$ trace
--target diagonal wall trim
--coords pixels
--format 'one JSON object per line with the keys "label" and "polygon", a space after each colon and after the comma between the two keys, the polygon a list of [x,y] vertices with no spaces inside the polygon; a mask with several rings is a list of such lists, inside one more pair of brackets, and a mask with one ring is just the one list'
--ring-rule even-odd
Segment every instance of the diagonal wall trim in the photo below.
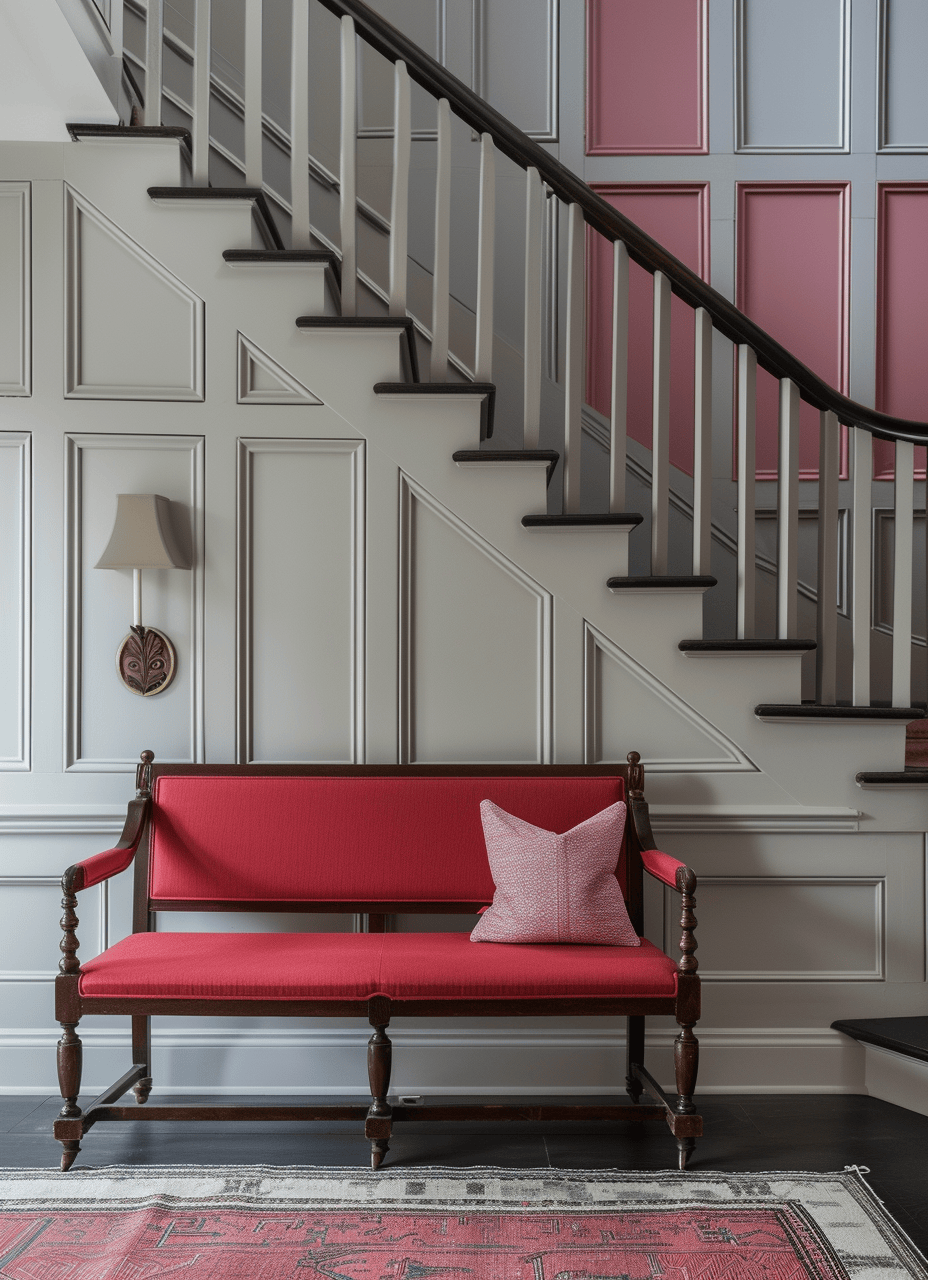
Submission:
{"label": "diagonal wall trim", "polygon": [[[281,365],[239,331],[237,335],[237,369],[238,373],[237,402],[241,404],[291,404],[322,405],[322,401]],[[255,386],[255,374],[260,369],[276,386],[260,388]]]}

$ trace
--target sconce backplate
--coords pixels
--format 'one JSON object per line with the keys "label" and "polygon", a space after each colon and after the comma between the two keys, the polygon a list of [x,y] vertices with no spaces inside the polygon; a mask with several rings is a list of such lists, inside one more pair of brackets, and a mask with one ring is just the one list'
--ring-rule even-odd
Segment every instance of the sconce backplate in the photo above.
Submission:
{"label": "sconce backplate", "polygon": [[164,691],[171,683],[175,675],[177,662],[176,651],[170,639],[158,629],[139,625],[133,626],[118,648],[116,658],[117,671],[124,686],[138,696],[149,697]]}

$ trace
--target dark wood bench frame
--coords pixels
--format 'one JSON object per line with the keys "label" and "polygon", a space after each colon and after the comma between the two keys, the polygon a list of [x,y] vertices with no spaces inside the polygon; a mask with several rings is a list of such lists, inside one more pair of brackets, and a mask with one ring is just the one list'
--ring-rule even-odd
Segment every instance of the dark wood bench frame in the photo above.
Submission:
{"label": "dark wood bench frame", "polygon": [[[79,992],[77,895],[84,886],[84,870],[77,864],[63,874],[62,957],[56,982],[56,1018],[64,1029],[57,1050],[58,1078],[64,1104],[54,1124],[54,1136],[63,1146],[61,1169],[70,1169],[79,1150],[81,1139],[95,1123],[108,1120],[255,1121],[363,1120],[375,1171],[383,1162],[394,1122],[406,1120],[562,1121],[569,1120],[664,1120],[677,1140],[679,1167],[684,1170],[703,1128],[693,1100],[698,1064],[698,1043],[693,1030],[700,1014],[700,984],[695,956],[695,874],[685,866],[676,871],[676,886],[682,905],[678,989],[676,997],[482,1000],[392,1000],[381,995],[365,1000],[219,1000],[87,997]],[[632,1105],[556,1105],[482,1104],[390,1105],[391,1043],[386,1031],[393,1017],[503,1017],[600,1015],[627,1017],[627,1071],[625,1086]],[[146,1105],[152,1087],[151,1017],[160,1015],[243,1016],[262,1017],[365,1016],[373,1029],[367,1053],[372,1104],[265,1106],[170,1104]],[[391,913],[475,913],[486,903],[362,902],[161,902],[148,897],[148,841],[152,786],[158,775],[263,776],[621,776],[625,781],[629,815],[626,839],[627,908],[635,932],[643,933],[643,850],[656,849],[643,790],[644,770],[637,752],[629,753],[627,765],[573,766],[301,766],[157,765],[147,750],[137,770],[136,790],[117,849],[135,850],[134,932],[152,931],[157,911],[353,912],[367,916],[366,929],[383,933]],[[131,1015],[132,1067],[83,1110],[78,1106],[83,1048],[76,1029],[82,1017],[91,1014]],[[669,1097],[643,1065],[646,1015],[673,1015],[681,1028],[674,1045],[677,1097]],[[138,1104],[116,1105],[131,1088]],[[655,1102],[640,1103],[645,1089]]]}

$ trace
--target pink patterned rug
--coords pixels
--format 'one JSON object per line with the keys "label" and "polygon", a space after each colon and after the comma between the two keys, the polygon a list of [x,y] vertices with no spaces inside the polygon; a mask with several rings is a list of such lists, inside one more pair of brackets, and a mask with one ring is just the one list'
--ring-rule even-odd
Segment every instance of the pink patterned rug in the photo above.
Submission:
{"label": "pink patterned rug", "polygon": [[204,1280],[282,1280],[286,1277],[368,1280],[763,1280],[928,1280],[925,1262],[856,1173],[652,1174],[484,1168],[396,1170],[376,1175],[349,1168],[183,1167],[79,1169],[64,1175],[35,1170],[10,1171],[0,1184],[0,1276],[8,1280],[145,1280],[168,1276]]}

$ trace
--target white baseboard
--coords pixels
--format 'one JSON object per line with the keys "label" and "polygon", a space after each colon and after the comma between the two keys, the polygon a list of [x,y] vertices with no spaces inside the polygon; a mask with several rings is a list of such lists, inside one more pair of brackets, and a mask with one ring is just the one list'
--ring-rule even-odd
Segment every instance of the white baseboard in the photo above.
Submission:
{"label": "white baseboard", "polygon": [[924,1115],[928,1115],[928,1062],[908,1057],[874,1045],[862,1044],[865,1061],[865,1082],[869,1093],[875,1097]]}

